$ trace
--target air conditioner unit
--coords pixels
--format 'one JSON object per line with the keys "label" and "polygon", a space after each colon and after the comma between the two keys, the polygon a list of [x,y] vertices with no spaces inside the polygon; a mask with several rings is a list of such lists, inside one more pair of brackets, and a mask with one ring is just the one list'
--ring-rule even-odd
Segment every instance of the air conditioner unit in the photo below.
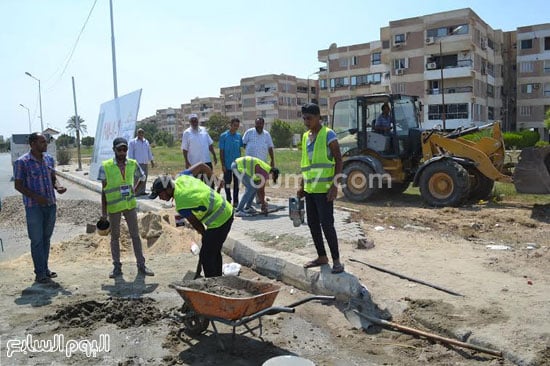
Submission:
{"label": "air conditioner unit", "polygon": [[395,69],[395,75],[403,75],[404,71],[405,70],[401,68],[399,69]]}
{"label": "air conditioner unit", "polygon": [[535,90],[540,88],[540,84],[538,83],[534,83],[533,85],[533,89],[535,89]]}
{"label": "air conditioner unit", "polygon": [[426,67],[428,70],[432,70],[437,68],[437,63],[435,62],[430,62],[426,64]]}
{"label": "air conditioner unit", "polygon": [[425,41],[426,44],[431,45],[429,44],[434,44],[435,42],[435,38],[433,37],[427,37]]}

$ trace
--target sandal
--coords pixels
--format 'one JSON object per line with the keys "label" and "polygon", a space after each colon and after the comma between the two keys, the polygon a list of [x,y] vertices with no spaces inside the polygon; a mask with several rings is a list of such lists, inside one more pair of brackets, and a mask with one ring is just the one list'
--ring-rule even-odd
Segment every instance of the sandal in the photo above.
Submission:
{"label": "sandal", "polygon": [[338,274],[344,272],[344,265],[340,264],[335,264],[332,269],[331,272],[333,274]]}
{"label": "sandal", "polygon": [[322,260],[318,258],[317,259],[307,262],[303,267],[305,268],[309,268],[321,266],[325,264],[328,264],[328,260]]}

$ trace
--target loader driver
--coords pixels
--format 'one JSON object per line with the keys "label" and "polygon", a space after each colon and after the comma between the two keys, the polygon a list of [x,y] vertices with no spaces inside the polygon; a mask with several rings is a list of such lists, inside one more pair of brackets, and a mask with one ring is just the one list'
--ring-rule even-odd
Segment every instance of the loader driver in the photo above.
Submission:
{"label": "loader driver", "polygon": [[376,119],[374,128],[375,132],[382,134],[389,134],[391,130],[392,126],[391,121],[390,107],[389,107],[388,103],[384,103],[381,108],[382,112]]}
{"label": "loader driver", "polygon": [[[233,206],[217,192],[202,181],[192,176],[194,172],[190,169],[186,169],[174,182],[170,176],[163,176],[156,178],[151,191],[167,202],[173,197],[178,214],[187,220],[202,236],[199,258],[205,277],[216,277],[222,275],[222,259],[221,250],[231,228],[233,220]],[[205,164],[201,164],[202,169],[210,169]],[[211,170],[207,176],[213,174]]]}

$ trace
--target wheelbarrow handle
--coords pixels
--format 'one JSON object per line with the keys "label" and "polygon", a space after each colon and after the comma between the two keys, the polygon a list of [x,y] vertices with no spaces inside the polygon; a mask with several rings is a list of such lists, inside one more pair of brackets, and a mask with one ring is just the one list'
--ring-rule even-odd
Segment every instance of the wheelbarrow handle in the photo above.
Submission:
{"label": "wheelbarrow handle", "polygon": [[335,296],[328,296],[320,295],[316,295],[314,296],[308,297],[293,303],[286,307],[293,308],[300,305],[310,301],[317,300],[331,300],[331,301],[335,300]]}

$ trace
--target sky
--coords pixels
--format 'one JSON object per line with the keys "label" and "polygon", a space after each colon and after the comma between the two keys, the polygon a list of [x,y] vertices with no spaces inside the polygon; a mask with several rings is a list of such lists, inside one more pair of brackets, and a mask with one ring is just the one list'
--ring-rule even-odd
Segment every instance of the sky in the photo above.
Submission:
{"label": "sky", "polygon": [[[388,26],[391,21],[469,7],[493,28],[508,31],[527,25],[550,23],[545,0],[528,0],[521,4],[516,1],[500,0],[461,1],[427,0],[386,2],[367,0],[287,0],[269,1],[247,0],[192,1],[178,0],[113,0],[114,30],[118,93],[119,97],[142,88],[138,120],[155,114],[156,110],[171,107],[177,108],[196,97],[218,97],[221,87],[239,85],[241,78],[267,74],[286,74],[306,78],[323,66],[317,59],[317,52],[335,43],[339,46],[371,42],[380,39],[380,28]],[[44,128],[51,127],[66,134],[67,119],[75,114],[73,98],[72,77],[75,81],[77,111],[87,126],[87,136],[95,136],[97,120],[101,104],[114,98],[109,0],[0,0],[0,134],[6,138],[14,134],[39,131],[41,127],[39,104],[38,82],[24,73],[29,73],[40,80]]]}

